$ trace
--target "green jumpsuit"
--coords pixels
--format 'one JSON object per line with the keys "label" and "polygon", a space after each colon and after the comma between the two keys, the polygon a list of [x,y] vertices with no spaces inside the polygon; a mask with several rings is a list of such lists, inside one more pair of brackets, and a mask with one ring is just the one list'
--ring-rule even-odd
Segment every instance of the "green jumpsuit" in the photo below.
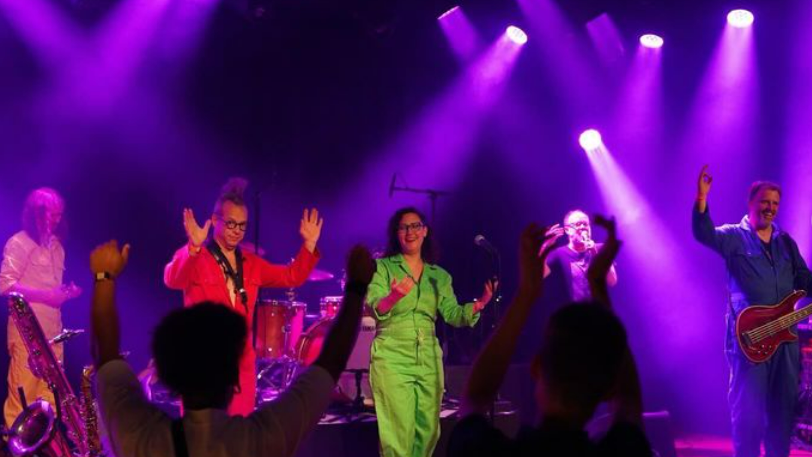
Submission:
{"label": "green jumpsuit", "polygon": [[368,289],[367,301],[372,308],[377,322],[376,336],[371,349],[370,380],[373,393],[383,457],[430,457],[440,436],[439,417],[444,385],[442,351],[434,333],[436,316],[439,311],[446,323],[457,327],[475,325],[480,315],[473,313],[473,302],[460,307],[453,290],[451,276],[438,265],[425,264],[422,275],[412,290],[383,315],[377,311],[381,300],[389,295],[393,278],[399,281],[412,273],[401,254],[377,260],[377,270]]}

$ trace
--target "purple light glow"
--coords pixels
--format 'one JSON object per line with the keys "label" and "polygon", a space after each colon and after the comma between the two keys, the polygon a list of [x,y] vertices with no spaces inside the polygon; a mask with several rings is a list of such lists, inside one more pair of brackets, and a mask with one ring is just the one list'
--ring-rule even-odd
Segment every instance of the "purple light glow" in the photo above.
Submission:
{"label": "purple light glow", "polygon": [[709,163],[720,173],[724,169],[726,187],[717,189],[716,198],[720,201],[733,201],[737,198],[741,198],[740,189],[746,189],[753,177],[759,174],[755,162],[741,158],[758,156],[759,123],[761,98],[758,79],[759,75],[753,28],[738,28],[728,25],[723,30],[696,92],[687,119],[679,148],[684,159],[674,165],[674,176],[683,176],[696,173],[696,163]]}
{"label": "purple light glow", "polygon": [[460,6],[454,6],[454,7],[445,12],[438,17],[438,20],[442,21],[443,20],[449,16],[460,10]]}
{"label": "purple light glow", "polygon": [[789,91],[794,95],[789,97],[786,115],[789,124],[785,141],[786,152],[783,162],[783,171],[781,184],[784,189],[781,203],[788,210],[783,213],[782,227],[790,233],[797,243],[801,253],[809,262],[812,257],[812,227],[809,215],[812,214],[812,199],[807,197],[812,194],[812,180],[808,179],[812,171],[812,154],[809,154],[809,146],[812,142],[812,131],[809,127],[812,117],[808,108],[812,105],[812,88],[809,83],[812,73],[812,67],[808,58],[809,47],[812,43],[812,2],[803,2],[803,6],[794,18],[794,33],[790,42],[790,56],[797,64],[793,65],[794,70],[791,74]]}
{"label": "purple light glow", "polygon": [[556,0],[516,0],[534,37],[534,49],[538,51],[552,82],[562,101],[563,116],[569,116],[576,119],[586,110],[595,106],[596,102],[606,97],[606,91],[600,90],[604,78],[595,78],[603,70],[597,64],[598,60],[591,51],[591,44],[580,28],[576,29]]}
{"label": "purple light glow", "polygon": [[475,55],[477,51],[482,48],[478,34],[460,6],[456,6],[439,17],[438,21],[456,56],[462,61],[466,61]]}
{"label": "purple light glow", "polygon": [[582,133],[579,137],[579,143],[582,148],[587,152],[596,150],[600,148],[603,144],[602,139],[600,134],[597,130],[593,129],[588,129]]}
{"label": "purple light glow", "polygon": [[528,38],[525,32],[519,28],[511,25],[507,28],[505,33],[511,41],[517,44],[522,45],[527,42]]}
{"label": "purple light glow", "polygon": [[4,15],[3,20],[8,22],[19,34],[35,52],[38,59],[52,69],[58,71],[65,65],[81,53],[86,43],[85,37],[80,29],[75,24],[50,2],[43,0],[11,1],[7,0],[0,0],[0,12]]}
{"label": "purple light glow", "polygon": [[754,15],[750,11],[743,9],[737,9],[729,12],[727,16],[727,21],[730,26],[737,28],[745,28],[749,27],[753,24],[754,20]]}
{"label": "purple light glow", "polygon": [[602,61],[606,64],[619,61],[622,59],[626,52],[621,35],[616,25],[609,14],[604,13],[587,23],[586,27],[594,48],[598,53]]}
{"label": "purple light glow", "polygon": [[[381,210],[360,215],[361,224],[355,224],[342,234],[347,237],[370,237],[367,227],[385,226],[387,212],[405,204],[415,202],[413,196],[389,198],[378,190],[388,187],[391,175],[382,174],[381,170],[395,170],[404,177],[415,177],[419,179],[414,186],[433,186],[441,189],[452,190],[458,187],[464,175],[454,171],[465,169],[469,166],[484,122],[502,97],[512,70],[523,47],[515,44],[505,34],[501,34],[487,49],[466,65],[464,73],[444,91],[442,95],[423,110],[419,117],[378,154],[378,159],[368,163],[355,185],[336,198],[341,202],[342,213],[358,214],[357,201],[365,201]],[[407,154],[411,158],[407,163],[402,160]]]}
{"label": "purple light glow", "polygon": [[[616,217],[618,226],[624,229],[624,252],[630,267],[627,273],[639,287],[637,301],[644,304],[642,297],[655,295],[665,283],[675,288],[682,284],[697,284],[699,280],[685,254],[685,250],[670,228],[635,184],[633,180],[617,162],[608,148],[604,146],[587,154],[608,213]],[[709,344],[713,320],[706,318],[704,302],[698,289],[683,288],[680,297],[685,306],[677,310],[670,306],[652,306],[645,311],[651,324],[647,329],[647,338],[662,345],[663,353],[669,354],[669,361],[662,369],[680,370],[696,361],[691,355],[703,344]],[[651,269],[649,265],[670,265],[668,274],[660,274]],[[686,393],[691,399],[695,393]]]}
{"label": "purple light glow", "polygon": [[639,41],[641,45],[647,48],[654,49],[658,49],[662,47],[664,43],[664,39],[659,36],[654,34],[645,34],[640,37]]}

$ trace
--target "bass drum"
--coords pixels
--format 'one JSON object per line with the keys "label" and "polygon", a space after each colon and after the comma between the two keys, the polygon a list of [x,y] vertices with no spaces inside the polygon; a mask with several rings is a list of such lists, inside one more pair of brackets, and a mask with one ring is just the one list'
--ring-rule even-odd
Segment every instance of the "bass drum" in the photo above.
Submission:
{"label": "bass drum", "polygon": [[[366,315],[362,319],[360,332],[348,361],[345,372],[341,375],[337,383],[336,401],[347,402],[352,402],[357,392],[355,370],[362,371],[361,388],[365,406],[370,406],[374,405],[369,379],[370,351],[375,335],[375,319]],[[325,318],[314,323],[304,332],[298,342],[295,353],[297,361],[302,365],[310,365],[316,360],[320,353],[327,333],[334,320],[330,318]]]}

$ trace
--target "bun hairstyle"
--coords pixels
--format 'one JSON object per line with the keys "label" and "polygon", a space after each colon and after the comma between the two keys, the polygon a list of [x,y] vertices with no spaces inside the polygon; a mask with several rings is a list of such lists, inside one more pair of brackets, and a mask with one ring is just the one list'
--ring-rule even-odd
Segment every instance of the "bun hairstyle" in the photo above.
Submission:
{"label": "bun hairstyle", "polygon": [[222,207],[225,202],[230,202],[238,206],[246,206],[244,195],[249,182],[245,178],[239,177],[231,177],[222,187],[214,208],[214,214],[221,214]]}

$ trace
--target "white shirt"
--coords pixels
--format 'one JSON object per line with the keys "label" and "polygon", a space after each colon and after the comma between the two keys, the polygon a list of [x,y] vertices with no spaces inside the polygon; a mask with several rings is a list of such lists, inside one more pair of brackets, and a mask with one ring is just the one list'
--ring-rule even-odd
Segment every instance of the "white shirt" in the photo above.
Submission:
{"label": "white shirt", "polygon": [[[225,410],[217,409],[186,411],[183,421],[189,457],[263,456],[292,456],[303,438],[317,423],[330,402],[335,383],[327,371],[317,366],[311,366],[292,383],[289,389],[274,401],[265,404],[247,417],[229,416]],[[102,366],[97,373],[97,394],[102,418],[115,454],[119,457],[175,457],[171,432],[171,418],[148,402],[135,375],[129,365],[121,360],[113,360]]]}
{"label": "white shirt", "polygon": [[[34,289],[47,290],[61,286],[64,272],[65,251],[57,238],[53,237],[43,245],[39,245],[29,237],[25,231],[20,231],[8,240],[3,251],[3,260],[0,269],[0,293],[5,293],[8,289],[17,284]],[[29,302],[30,307],[36,316],[47,338],[52,338],[62,331],[61,309],[37,302]],[[21,341],[16,326],[9,318],[8,329],[8,341]]]}

